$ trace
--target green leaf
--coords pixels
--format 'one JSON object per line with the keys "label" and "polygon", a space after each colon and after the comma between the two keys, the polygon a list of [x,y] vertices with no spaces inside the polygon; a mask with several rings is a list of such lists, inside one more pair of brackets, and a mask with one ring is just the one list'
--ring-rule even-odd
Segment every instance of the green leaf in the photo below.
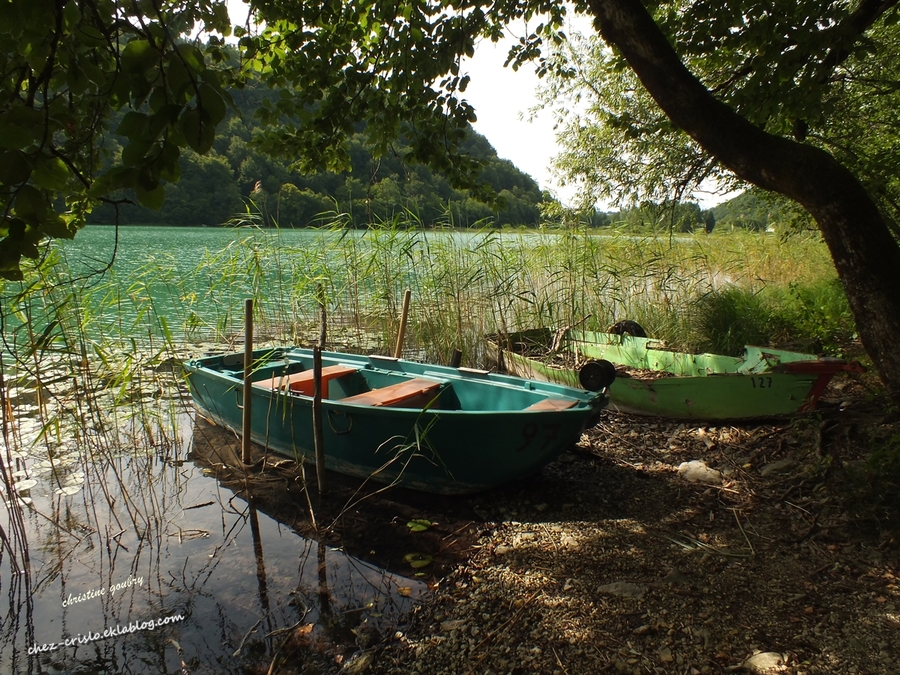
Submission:
{"label": "green leaf", "polygon": [[148,40],[136,39],[128,43],[122,51],[121,60],[123,71],[134,73],[141,73],[156,63],[158,59],[158,55]]}
{"label": "green leaf", "polygon": [[44,217],[47,209],[47,201],[44,195],[36,188],[30,185],[24,185],[17,191],[15,201],[15,211],[17,216],[28,223],[35,223]]}
{"label": "green leaf", "polygon": [[135,193],[139,202],[141,205],[154,210],[158,210],[163,206],[165,198],[165,191],[163,185],[157,185],[154,189],[146,190],[139,185],[135,187]]}
{"label": "green leaf", "polygon": [[31,166],[26,155],[20,152],[11,151],[0,153],[0,183],[6,186],[15,186],[28,180],[31,174]]}
{"label": "green leaf", "polygon": [[70,175],[69,169],[61,159],[57,157],[50,157],[39,160],[31,176],[32,181],[39,187],[50,190],[64,190],[67,186]]}
{"label": "green leaf", "polygon": [[137,169],[129,167],[119,167],[99,176],[93,183],[88,191],[88,197],[97,198],[103,196],[120,189],[131,188],[136,185],[138,178],[138,173]]}
{"label": "green leaf", "polygon": [[172,103],[162,107],[153,114],[150,120],[149,131],[152,138],[157,138],[168,126],[176,123],[183,107]]}
{"label": "green leaf", "polygon": [[151,163],[149,163],[140,168],[137,179],[136,186],[146,191],[153,191],[159,186],[160,182],[159,172],[158,168]]}
{"label": "green leaf", "polygon": [[219,92],[209,85],[204,83],[199,87],[199,104],[208,115],[211,124],[216,125],[225,117],[227,110],[225,102]]}
{"label": "green leaf", "polygon": [[150,117],[142,113],[132,111],[125,115],[116,130],[117,134],[124,136],[131,140],[139,139],[145,136],[149,128]]}
{"label": "green leaf", "polygon": [[191,71],[196,74],[202,73],[206,67],[202,52],[191,44],[184,43],[177,46],[177,51],[183,61],[184,65]]}
{"label": "green leaf", "polygon": [[37,139],[33,130],[19,125],[0,122],[0,147],[17,150],[22,149],[32,144]]}
{"label": "green leaf", "polygon": [[189,147],[199,154],[204,154],[210,150],[213,144],[215,137],[215,126],[209,123],[202,111],[195,109],[191,109],[184,113],[179,120],[181,130]]}
{"label": "green leaf", "polygon": [[59,239],[71,239],[75,237],[76,228],[70,228],[69,223],[61,216],[51,212],[41,223],[41,227],[48,236]]}
{"label": "green leaf", "polygon": [[82,23],[72,32],[77,40],[86,46],[91,47],[102,47],[108,44],[108,40],[100,30],[91,25]]}
{"label": "green leaf", "polygon": [[430,521],[425,519],[413,519],[407,523],[407,526],[411,532],[420,532],[428,530],[434,524]]}
{"label": "green leaf", "polygon": [[137,166],[146,156],[154,144],[150,141],[133,141],[126,146],[122,151],[122,164],[127,167]]}
{"label": "green leaf", "polygon": [[410,566],[416,569],[425,567],[429,565],[433,562],[433,558],[430,554],[416,553],[409,553],[404,556],[404,561],[410,564]]}
{"label": "green leaf", "polygon": [[[173,54],[170,58],[167,67],[167,85],[178,101],[182,99],[186,90],[192,86],[192,77],[181,58],[179,58],[177,54]],[[189,99],[189,96],[184,97]]]}

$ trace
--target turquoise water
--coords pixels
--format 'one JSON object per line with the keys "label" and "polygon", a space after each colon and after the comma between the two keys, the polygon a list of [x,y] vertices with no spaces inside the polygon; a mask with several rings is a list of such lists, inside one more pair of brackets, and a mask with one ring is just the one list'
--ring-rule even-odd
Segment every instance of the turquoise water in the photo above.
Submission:
{"label": "turquoise water", "polygon": [[87,226],[73,241],[58,244],[87,315],[106,317],[103,334],[137,334],[138,321],[161,317],[174,336],[203,339],[242,331],[243,299],[256,298],[258,319],[276,326],[318,321],[317,289],[321,287],[330,314],[356,318],[362,314],[372,314],[397,304],[405,286],[421,287],[433,246],[469,247],[492,235],[411,231],[390,232],[315,230],[275,230],[204,228]]}
{"label": "turquoise water", "polygon": [[[112,332],[118,323],[127,333],[141,319],[153,326],[155,317],[162,317],[167,329],[178,339],[194,332],[201,338],[215,331],[224,332],[240,330],[243,299],[255,296],[262,304],[260,315],[283,316],[284,291],[302,278],[298,265],[332,251],[339,234],[308,230],[280,231],[276,230],[168,227],[130,227],[88,226],[72,241],[62,243],[59,248],[68,264],[89,316],[96,314],[116,321],[107,328]],[[332,265],[332,260],[321,260],[324,265]]]}

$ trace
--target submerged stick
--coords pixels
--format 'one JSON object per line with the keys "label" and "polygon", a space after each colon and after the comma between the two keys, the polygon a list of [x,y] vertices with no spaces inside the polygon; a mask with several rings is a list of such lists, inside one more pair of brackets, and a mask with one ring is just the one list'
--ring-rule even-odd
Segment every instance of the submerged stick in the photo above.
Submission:
{"label": "submerged stick", "polygon": [[245,339],[243,385],[242,436],[241,456],[242,462],[246,465],[251,464],[251,424],[252,420],[251,409],[251,384],[253,341],[253,318],[252,314],[253,300],[249,297],[245,302]]}
{"label": "submerged stick", "polygon": [[402,353],[402,348],[405,336],[407,325],[408,313],[411,295],[410,289],[406,289],[404,295],[402,306],[400,324],[394,356],[396,358],[400,358]]}

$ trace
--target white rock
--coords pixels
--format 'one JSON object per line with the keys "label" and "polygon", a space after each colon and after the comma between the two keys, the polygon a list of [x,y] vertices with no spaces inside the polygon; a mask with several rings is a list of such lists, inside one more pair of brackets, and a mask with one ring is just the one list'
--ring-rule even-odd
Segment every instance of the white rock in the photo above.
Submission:
{"label": "white rock", "polygon": [[722,474],[718,471],[709,467],[702,460],[693,460],[679,465],[678,470],[678,475],[690,482],[708,484],[720,484],[722,481]]}
{"label": "white rock", "polygon": [[765,673],[771,670],[779,668],[784,662],[782,655],[774,652],[760,652],[750,657],[744,662],[743,667],[747,670],[754,673]]}

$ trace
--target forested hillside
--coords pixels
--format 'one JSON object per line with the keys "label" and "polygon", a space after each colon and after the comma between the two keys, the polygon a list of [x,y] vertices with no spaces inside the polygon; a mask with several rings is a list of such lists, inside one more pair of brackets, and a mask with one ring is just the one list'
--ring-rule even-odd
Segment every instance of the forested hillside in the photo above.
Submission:
{"label": "forested hillside", "polygon": [[[366,146],[362,133],[355,133],[348,146],[353,169],[340,174],[322,173],[303,175],[291,168],[296,158],[268,156],[254,148],[251,139],[258,122],[253,115],[269,90],[256,85],[232,93],[235,103],[210,152],[202,156],[187,150],[180,159],[181,179],[167,186],[164,205],[158,211],[142,207],[133,199],[117,208],[119,224],[219,225],[249,210],[260,216],[265,224],[301,228],[344,213],[355,228],[374,222],[382,222],[407,211],[425,225],[450,224],[461,228],[487,224],[537,226],[540,220],[539,205],[545,198],[535,180],[518,170],[510,161],[499,158],[488,140],[471,129],[462,150],[487,164],[482,177],[500,195],[502,206],[492,207],[474,199],[468,192],[454,189],[445,177],[422,165],[402,164],[397,158],[402,152],[376,161]],[[91,223],[115,223],[116,207],[106,203],[91,214]],[[115,137],[106,140],[111,155],[121,153],[122,140]],[[398,150],[405,144],[401,138],[395,143]]]}
{"label": "forested hillside", "polygon": [[764,231],[774,228],[778,229],[798,225],[798,219],[809,225],[808,216],[803,219],[795,207],[791,208],[784,199],[770,193],[766,193],[758,189],[750,189],[730,200],[718,205],[712,209],[719,230],[728,230],[737,228],[755,231]]}

